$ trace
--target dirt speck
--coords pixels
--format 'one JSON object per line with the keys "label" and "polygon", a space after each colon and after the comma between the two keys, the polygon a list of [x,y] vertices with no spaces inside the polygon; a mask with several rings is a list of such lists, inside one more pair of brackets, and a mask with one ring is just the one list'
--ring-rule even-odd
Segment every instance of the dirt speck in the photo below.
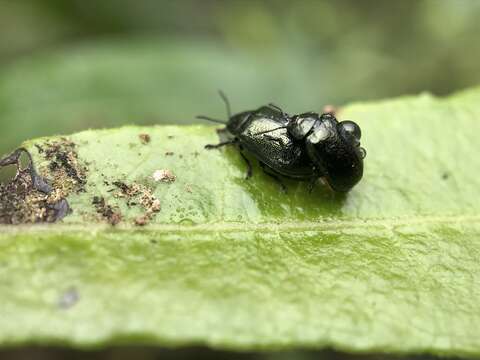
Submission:
{"label": "dirt speck", "polygon": [[447,172],[444,172],[441,176],[442,180],[448,180],[450,176],[451,175]]}
{"label": "dirt speck", "polygon": [[141,143],[144,145],[148,144],[149,142],[150,144],[151,138],[149,134],[142,133],[144,134],[139,134],[139,138]]}
{"label": "dirt speck", "polygon": [[161,169],[155,171],[152,176],[155,181],[160,182],[171,183],[175,182],[176,178],[176,177],[171,170],[167,169]]}
{"label": "dirt speck", "polygon": [[185,187],[185,191],[189,193],[192,193],[193,191],[193,190],[190,184],[186,184]]}
{"label": "dirt speck", "polygon": [[114,181],[112,184],[117,187],[118,191],[113,195],[117,198],[124,198],[128,207],[141,207],[144,212],[134,220],[135,225],[142,226],[148,224],[161,209],[161,202],[153,195],[153,191],[148,187],[139,183],[128,184],[122,181]]}

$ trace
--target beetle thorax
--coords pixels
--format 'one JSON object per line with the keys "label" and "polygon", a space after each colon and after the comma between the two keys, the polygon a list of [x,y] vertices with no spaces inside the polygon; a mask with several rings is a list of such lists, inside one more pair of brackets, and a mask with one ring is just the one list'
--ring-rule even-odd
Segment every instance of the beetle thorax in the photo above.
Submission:
{"label": "beetle thorax", "polygon": [[290,135],[296,140],[302,140],[306,138],[310,134],[316,123],[320,121],[318,114],[314,113],[307,113],[303,114],[294,116],[287,126],[287,129]]}

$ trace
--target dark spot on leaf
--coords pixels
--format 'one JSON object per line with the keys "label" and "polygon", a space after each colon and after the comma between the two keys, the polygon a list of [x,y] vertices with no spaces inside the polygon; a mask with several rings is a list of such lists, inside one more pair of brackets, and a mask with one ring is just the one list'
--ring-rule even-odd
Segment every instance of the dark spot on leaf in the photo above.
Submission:
{"label": "dark spot on leaf", "polygon": [[447,180],[450,176],[450,174],[446,172],[444,172],[441,177],[442,177],[443,180]]}
{"label": "dark spot on leaf", "polygon": [[147,216],[143,215],[141,215],[135,219],[135,225],[140,226],[145,226],[148,222],[149,220]]}
{"label": "dark spot on leaf", "polygon": [[142,226],[146,225],[161,209],[160,202],[153,194],[152,190],[145,186],[137,183],[127,184],[122,181],[115,181],[111,183],[119,190],[114,196],[125,200],[128,207],[134,207],[132,206],[140,207],[144,212],[143,214],[137,217],[134,221],[135,225]]}
{"label": "dark spot on leaf", "polygon": [[85,192],[85,186],[87,182],[86,177],[87,169],[85,165],[82,165],[78,159],[78,156],[75,143],[65,138],[62,138],[57,141],[48,141],[43,144],[41,153],[48,162],[47,170],[43,171],[53,178],[54,185],[65,193],[69,193],[72,191],[81,192]]}
{"label": "dark spot on leaf", "polygon": [[151,140],[150,135],[146,134],[141,134],[140,133],[139,138],[142,144],[146,145],[146,144],[150,143]]}
{"label": "dark spot on leaf", "polygon": [[42,147],[38,144],[33,145],[36,147],[39,154],[42,154],[44,151]]}
{"label": "dark spot on leaf", "polygon": [[96,212],[102,216],[105,219],[112,225],[117,225],[121,221],[122,217],[120,210],[111,206],[107,204],[104,198],[99,196],[94,196],[91,203],[95,206]]}
{"label": "dark spot on leaf", "polygon": [[169,152],[165,152],[165,156],[173,156],[174,154],[174,152],[168,151]]}
{"label": "dark spot on leaf", "polygon": [[115,182],[111,183],[121,190],[123,194],[128,194],[131,190],[131,188],[127,185],[124,183],[120,181],[113,181]]}

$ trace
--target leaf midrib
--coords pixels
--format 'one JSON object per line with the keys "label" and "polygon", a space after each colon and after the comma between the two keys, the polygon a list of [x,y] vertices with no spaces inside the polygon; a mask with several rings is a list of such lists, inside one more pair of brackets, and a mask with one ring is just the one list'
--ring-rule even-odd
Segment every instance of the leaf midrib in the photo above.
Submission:
{"label": "leaf midrib", "polygon": [[63,224],[15,225],[0,225],[0,234],[7,234],[41,232],[61,233],[65,231],[72,231],[93,233],[108,230],[112,231],[131,232],[143,232],[168,233],[177,232],[188,233],[243,232],[261,231],[264,232],[269,230],[290,232],[297,231],[324,231],[340,229],[347,229],[352,230],[366,228],[377,228],[392,229],[399,227],[413,225],[428,225],[432,226],[456,224],[480,224],[480,215],[468,215],[464,216],[428,216],[412,217],[369,219],[361,220],[330,220],[314,222],[306,222],[308,221],[274,223],[274,222],[250,224],[246,227],[244,223],[231,223],[223,222],[192,225],[164,224],[154,224],[146,227],[120,226],[113,227],[106,224],[89,225],[88,228],[80,224]]}

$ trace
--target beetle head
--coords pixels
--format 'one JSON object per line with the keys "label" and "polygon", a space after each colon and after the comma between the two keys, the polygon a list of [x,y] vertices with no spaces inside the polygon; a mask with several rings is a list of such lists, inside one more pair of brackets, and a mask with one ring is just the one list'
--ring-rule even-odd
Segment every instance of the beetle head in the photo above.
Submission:
{"label": "beetle head", "polygon": [[248,126],[248,121],[251,116],[252,112],[250,111],[244,111],[246,112],[239,113],[232,116],[230,118],[227,124],[226,125],[227,130],[232,134],[237,134],[241,133],[246,126]]}
{"label": "beetle head", "polygon": [[346,121],[338,122],[336,118],[331,114],[324,114],[320,117],[320,121],[315,124],[313,129],[306,139],[307,152],[321,174],[323,174],[331,187],[336,191],[341,192],[348,192],[355,184],[359,182],[363,175],[363,159],[366,153],[364,149],[360,147],[361,130],[357,124],[352,121]]}

